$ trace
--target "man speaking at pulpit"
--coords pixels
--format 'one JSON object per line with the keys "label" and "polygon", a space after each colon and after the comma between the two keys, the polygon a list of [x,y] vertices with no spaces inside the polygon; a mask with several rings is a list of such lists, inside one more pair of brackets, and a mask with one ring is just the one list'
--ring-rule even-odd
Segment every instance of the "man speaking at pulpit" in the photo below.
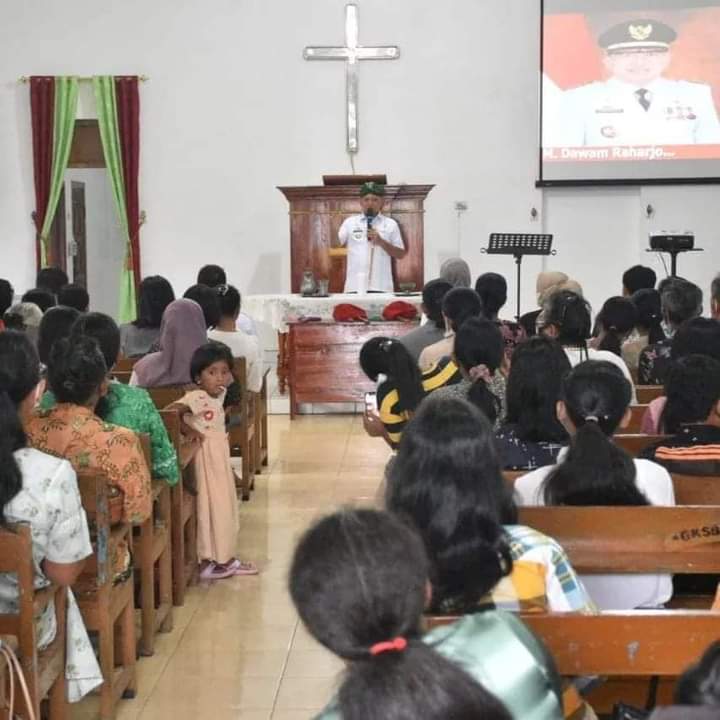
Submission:
{"label": "man speaking at pulpit", "polygon": [[347,258],[346,275],[344,293],[393,292],[392,258],[399,259],[403,257],[405,250],[399,226],[395,220],[382,214],[385,190],[385,186],[374,182],[367,182],[362,185],[360,191],[360,202],[362,213],[349,217],[342,223],[338,235],[340,244],[347,247]]}

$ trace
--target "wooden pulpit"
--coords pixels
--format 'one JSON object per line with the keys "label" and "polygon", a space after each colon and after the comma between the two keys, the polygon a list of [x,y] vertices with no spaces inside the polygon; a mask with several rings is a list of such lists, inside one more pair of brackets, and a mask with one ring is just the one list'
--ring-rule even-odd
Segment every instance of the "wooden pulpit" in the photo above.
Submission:
{"label": "wooden pulpit", "polygon": [[[291,291],[299,294],[304,270],[312,270],[316,279],[328,279],[330,293],[342,293],[345,281],[346,255],[338,240],[338,230],[347,217],[361,212],[359,186],[366,178],[359,176],[326,178],[326,185],[320,186],[278,187],[289,203],[291,255]],[[434,185],[387,185],[383,214],[397,220],[407,252],[401,260],[393,260],[393,273],[396,290],[403,283],[413,283],[418,291],[424,286],[424,201]],[[327,184],[339,180],[342,184]]]}

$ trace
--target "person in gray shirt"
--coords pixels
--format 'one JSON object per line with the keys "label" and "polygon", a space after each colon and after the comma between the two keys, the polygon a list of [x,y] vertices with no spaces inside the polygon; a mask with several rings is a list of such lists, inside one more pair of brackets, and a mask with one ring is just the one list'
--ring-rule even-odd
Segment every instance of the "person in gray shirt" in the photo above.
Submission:
{"label": "person in gray shirt", "polygon": [[434,279],[425,284],[422,295],[423,300],[422,310],[428,321],[400,338],[401,343],[405,346],[413,358],[417,363],[423,349],[438,342],[446,336],[446,328],[442,310],[442,302],[444,297],[453,287],[448,281],[440,279]]}

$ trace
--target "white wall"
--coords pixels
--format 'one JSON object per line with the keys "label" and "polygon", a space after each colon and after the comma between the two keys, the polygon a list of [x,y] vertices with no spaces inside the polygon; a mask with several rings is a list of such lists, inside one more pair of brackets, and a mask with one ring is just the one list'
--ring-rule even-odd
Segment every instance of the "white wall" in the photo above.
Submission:
{"label": "white wall", "polygon": [[[120,275],[125,255],[125,245],[113,199],[108,175],[106,169],[69,169],[65,175],[66,191],[66,233],[69,249],[72,238],[73,221],[72,217],[71,184],[73,180],[83,182],[85,186],[86,226],[86,252],[88,287],[92,309],[116,317],[119,303]],[[68,273],[72,279],[72,258],[68,257]]]}
{"label": "white wall", "polygon": [[[349,172],[344,147],[344,69],[340,63],[307,63],[300,58],[304,44],[336,44],[343,40],[344,0],[110,0],[100,3],[89,0],[35,0],[31,3],[5,3],[0,24],[0,228],[4,246],[2,275],[9,275],[18,288],[30,284],[33,272],[31,211],[33,204],[27,86],[15,83],[19,75],[38,73],[137,73],[151,76],[142,89],[141,205],[149,216],[142,234],[144,272],[166,274],[181,293],[193,280],[198,265],[219,261],[244,292],[284,291],[289,288],[288,208],[276,185],[317,183],[324,172]],[[476,270],[493,269],[514,276],[512,259],[481,257],[489,231],[544,229],[557,234],[558,255],[545,264],[578,276],[596,306],[618,282],[628,263],[648,259],[643,250],[648,227],[689,227],[698,230],[700,243],[710,250],[704,256],[682,261],[681,271],[706,286],[719,261],[716,222],[719,196],[717,188],[536,190],[539,3],[526,0],[453,0],[452,4],[420,0],[359,0],[361,44],[400,44],[401,60],[362,64],[360,84],[361,150],[356,162],[358,172],[385,171],[392,182],[435,183],[426,214],[426,271],[432,277],[441,260],[457,250],[459,232],[454,200],[468,201],[469,211],[461,218],[460,249]],[[525,301],[532,304],[534,274],[543,264],[537,259],[526,263]],[[658,212],[649,224],[642,210],[649,200]],[[541,211],[538,222],[529,220],[532,206]]]}

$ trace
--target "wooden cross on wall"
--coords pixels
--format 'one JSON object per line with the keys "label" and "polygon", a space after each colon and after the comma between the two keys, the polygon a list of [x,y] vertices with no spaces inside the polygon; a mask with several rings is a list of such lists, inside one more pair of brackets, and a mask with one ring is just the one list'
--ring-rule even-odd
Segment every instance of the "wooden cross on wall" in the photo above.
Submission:
{"label": "wooden cross on wall", "polygon": [[346,4],[345,46],[322,46],[306,47],[302,53],[305,60],[341,60],[346,61],[347,148],[348,153],[354,154],[358,152],[359,147],[358,134],[358,64],[360,60],[391,60],[398,59],[401,53],[398,46],[389,46],[365,47],[358,44],[359,29],[358,24],[358,7],[355,3]]}

